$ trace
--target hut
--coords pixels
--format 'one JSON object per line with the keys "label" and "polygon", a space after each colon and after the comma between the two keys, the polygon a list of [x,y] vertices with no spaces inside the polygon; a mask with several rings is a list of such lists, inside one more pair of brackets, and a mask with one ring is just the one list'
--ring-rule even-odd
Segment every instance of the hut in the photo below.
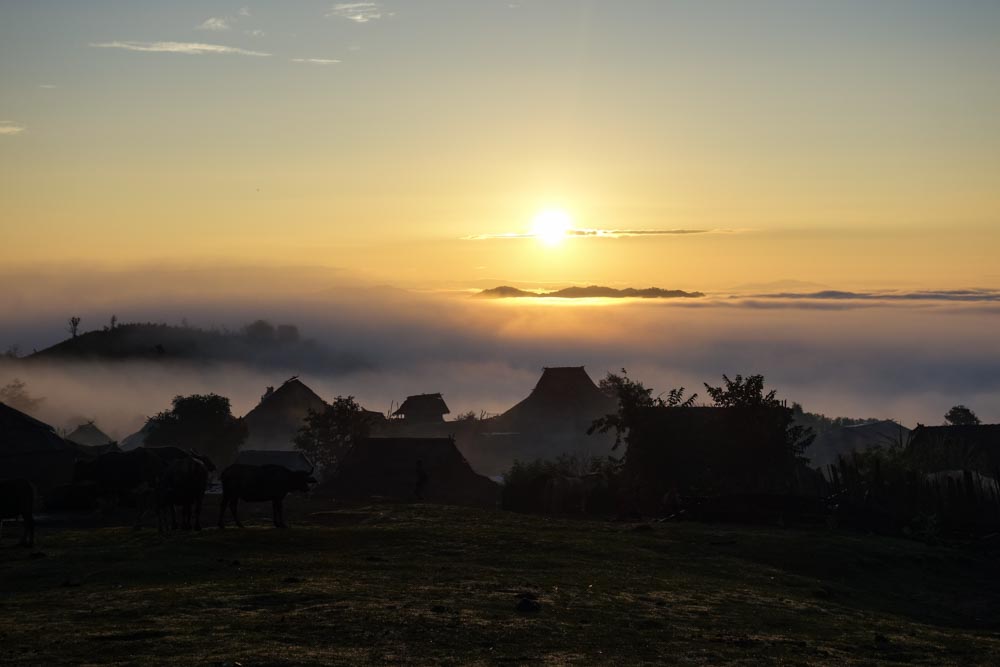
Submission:
{"label": "hut", "polygon": [[405,422],[418,424],[444,422],[444,415],[451,413],[440,393],[433,393],[408,396],[398,409],[394,412],[392,416],[401,417]]}
{"label": "hut", "polygon": [[805,453],[811,466],[824,471],[831,465],[836,464],[841,457],[848,457],[854,452],[864,452],[873,448],[888,448],[894,446],[905,446],[909,439],[911,430],[894,421],[884,420],[863,424],[834,428],[819,434]]}
{"label": "hut", "polygon": [[992,477],[996,476],[1000,470],[1000,424],[983,425],[919,426],[912,432],[907,449],[908,457],[918,469],[929,473],[951,470],[968,470]]}
{"label": "hut", "polygon": [[450,438],[367,438],[351,449],[341,462],[336,473],[328,482],[330,491],[340,499],[364,499],[372,497],[383,497],[398,500],[422,500],[428,502],[495,508],[499,500],[499,485],[474,471]]}
{"label": "hut", "polygon": [[322,412],[327,406],[326,402],[295,376],[289,379],[276,389],[268,387],[257,406],[252,409],[244,418],[249,434],[243,448],[250,450],[292,450],[293,440],[310,412]]}
{"label": "hut", "polygon": [[27,479],[43,491],[56,486],[70,483],[73,478],[74,464],[77,457],[76,448],[59,437],[51,426],[0,402],[0,479]]}
{"label": "hut", "polygon": [[100,430],[92,420],[78,426],[66,436],[66,440],[82,446],[101,448],[113,443],[112,438]]}

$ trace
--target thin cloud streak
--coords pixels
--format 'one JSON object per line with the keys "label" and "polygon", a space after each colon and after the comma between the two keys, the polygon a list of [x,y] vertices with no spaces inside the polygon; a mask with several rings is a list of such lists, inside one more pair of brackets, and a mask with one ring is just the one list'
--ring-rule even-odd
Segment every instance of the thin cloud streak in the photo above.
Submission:
{"label": "thin cloud streak", "polygon": [[[604,229],[570,229],[565,232],[567,237],[590,238],[616,238],[662,236],[673,236],[707,234],[735,233],[739,230],[713,229],[678,229],[626,230]],[[480,234],[462,237],[462,240],[526,239],[538,238],[539,234],[532,232],[508,233]]]}
{"label": "thin cloud streak", "polygon": [[221,17],[211,17],[206,20],[195,28],[196,30],[211,31],[227,31],[231,29],[228,19]]}
{"label": "thin cloud streak", "polygon": [[0,121],[0,135],[15,135],[23,132],[26,128],[11,121]]}
{"label": "thin cloud streak", "polygon": [[304,58],[291,58],[290,62],[321,65],[326,65],[337,64],[341,62],[340,60],[336,59],[305,58]]}
{"label": "thin cloud streak", "polygon": [[350,2],[348,3],[338,3],[333,6],[330,11],[326,13],[326,17],[331,18],[342,18],[358,23],[365,23],[393,15],[392,13],[384,12],[379,4],[375,2]]}
{"label": "thin cloud streak", "polygon": [[260,52],[222,45],[201,43],[164,41],[158,42],[123,41],[114,41],[101,43],[91,43],[90,46],[96,48],[110,48],[141,52],[174,53],[188,55],[218,54],[225,55],[237,55],[261,57],[266,57],[272,55],[270,53]]}

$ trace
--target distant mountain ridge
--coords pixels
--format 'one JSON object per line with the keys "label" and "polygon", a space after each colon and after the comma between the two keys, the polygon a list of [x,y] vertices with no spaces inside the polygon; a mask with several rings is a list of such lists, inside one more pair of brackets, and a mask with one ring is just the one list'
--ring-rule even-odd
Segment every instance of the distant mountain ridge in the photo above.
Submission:
{"label": "distant mountain ridge", "polygon": [[300,338],[296,327],[289,325],[274,327],[259,320],[237,332],[199,329],[195,327],[150,323],[130,323],[83,333],[17,360],[22,363],[77,361],[132,361],[205,363],[236,362],[264,368],[292,368],[307,367],[323,370],[354,370],[366,366],[367,362],[354,355],[334,351],[313,340]]}
{"label": "distant mountain ridge", "polygon": [[481,291],[476,296],[482,298],[563,298],[567,299],[586,298],[635,298],[652,299],[697,298],[704,297],[704,292],[689,292],[681,290],[669,290],[653,287],[641,289],[633,288],[618,289],[605,286],[593,285],[582,287],[570,287],[548,292],[532,292],[505,285]]}

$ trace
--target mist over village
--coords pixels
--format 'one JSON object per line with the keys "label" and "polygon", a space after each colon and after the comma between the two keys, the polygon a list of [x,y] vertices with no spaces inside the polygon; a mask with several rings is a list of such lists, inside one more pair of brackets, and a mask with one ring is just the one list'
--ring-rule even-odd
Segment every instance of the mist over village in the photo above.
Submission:
{"label": "mist over village", "polygon": [[118,3],[0,2],[0,664],[19,665],[145,665],[570,664],[593,665],[863,664],[990,665],[1000,663],[1000,150],[1000,7],[980,2],[591,2],[584,0],[477,2]]}

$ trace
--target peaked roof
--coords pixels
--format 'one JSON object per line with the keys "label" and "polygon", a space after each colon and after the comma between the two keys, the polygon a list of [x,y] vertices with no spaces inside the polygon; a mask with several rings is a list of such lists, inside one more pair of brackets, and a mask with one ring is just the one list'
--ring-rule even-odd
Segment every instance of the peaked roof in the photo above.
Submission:
{"label": "peaked roof", "polygon": [[318,410],[327,404],[317,394],[295,376],[286,381],[279,388],[268,387],[260,402],[244,417],[250,421],[256,416],[271,414],[292,410],[299,411]]}
{"label": "peaked roof", "polygon": [[573,367],[545,367],[539,380],[529,396],[501,415],[497,420],[514,428],[518,427],[517,422],[534,421],[561,421],[588,422],[614,411],[617,407],[615,399],[602,392],[589,376],[583,366]]}
{"label": "peaked roof", "polygon": [[77,444],[86,446],[97,447],[103,446],[113,442],[112,438],[103,432],[92,422],[88,422],[79,426],[66,436],[66,439]]}
{"label": "peaked roof", "polygon": [[54,428],[18,410],[0,402],[0,456],[18,454],[49,453],[71,451],[72,447],[56,434]]}
{"label": "peaked roof", "polygon": [[908,448],[910,454],[926,472],[942,470],[969,469],[988,475],[994,475],[1000,466],[1000,424],[980,425],[919,426],[913,430]]}
{"label": "peaked roof", "polygon": [[409,395],[399,408],[393,413],[394,415],[421,414],[443,415],[451,413],[443,398],[441,393]]}
{"label": "peaked roof", "polygon": [[863,452],[874,447],[887,447],[893,445],[906,445],[911,430],[889,419],[870,423],[847,426],[831,429],[818,435],[810,446],[806,449],[804,454],[810,461],[811,466],[819,468],[836,463],[840,456],[846,456],[854,451]]}

